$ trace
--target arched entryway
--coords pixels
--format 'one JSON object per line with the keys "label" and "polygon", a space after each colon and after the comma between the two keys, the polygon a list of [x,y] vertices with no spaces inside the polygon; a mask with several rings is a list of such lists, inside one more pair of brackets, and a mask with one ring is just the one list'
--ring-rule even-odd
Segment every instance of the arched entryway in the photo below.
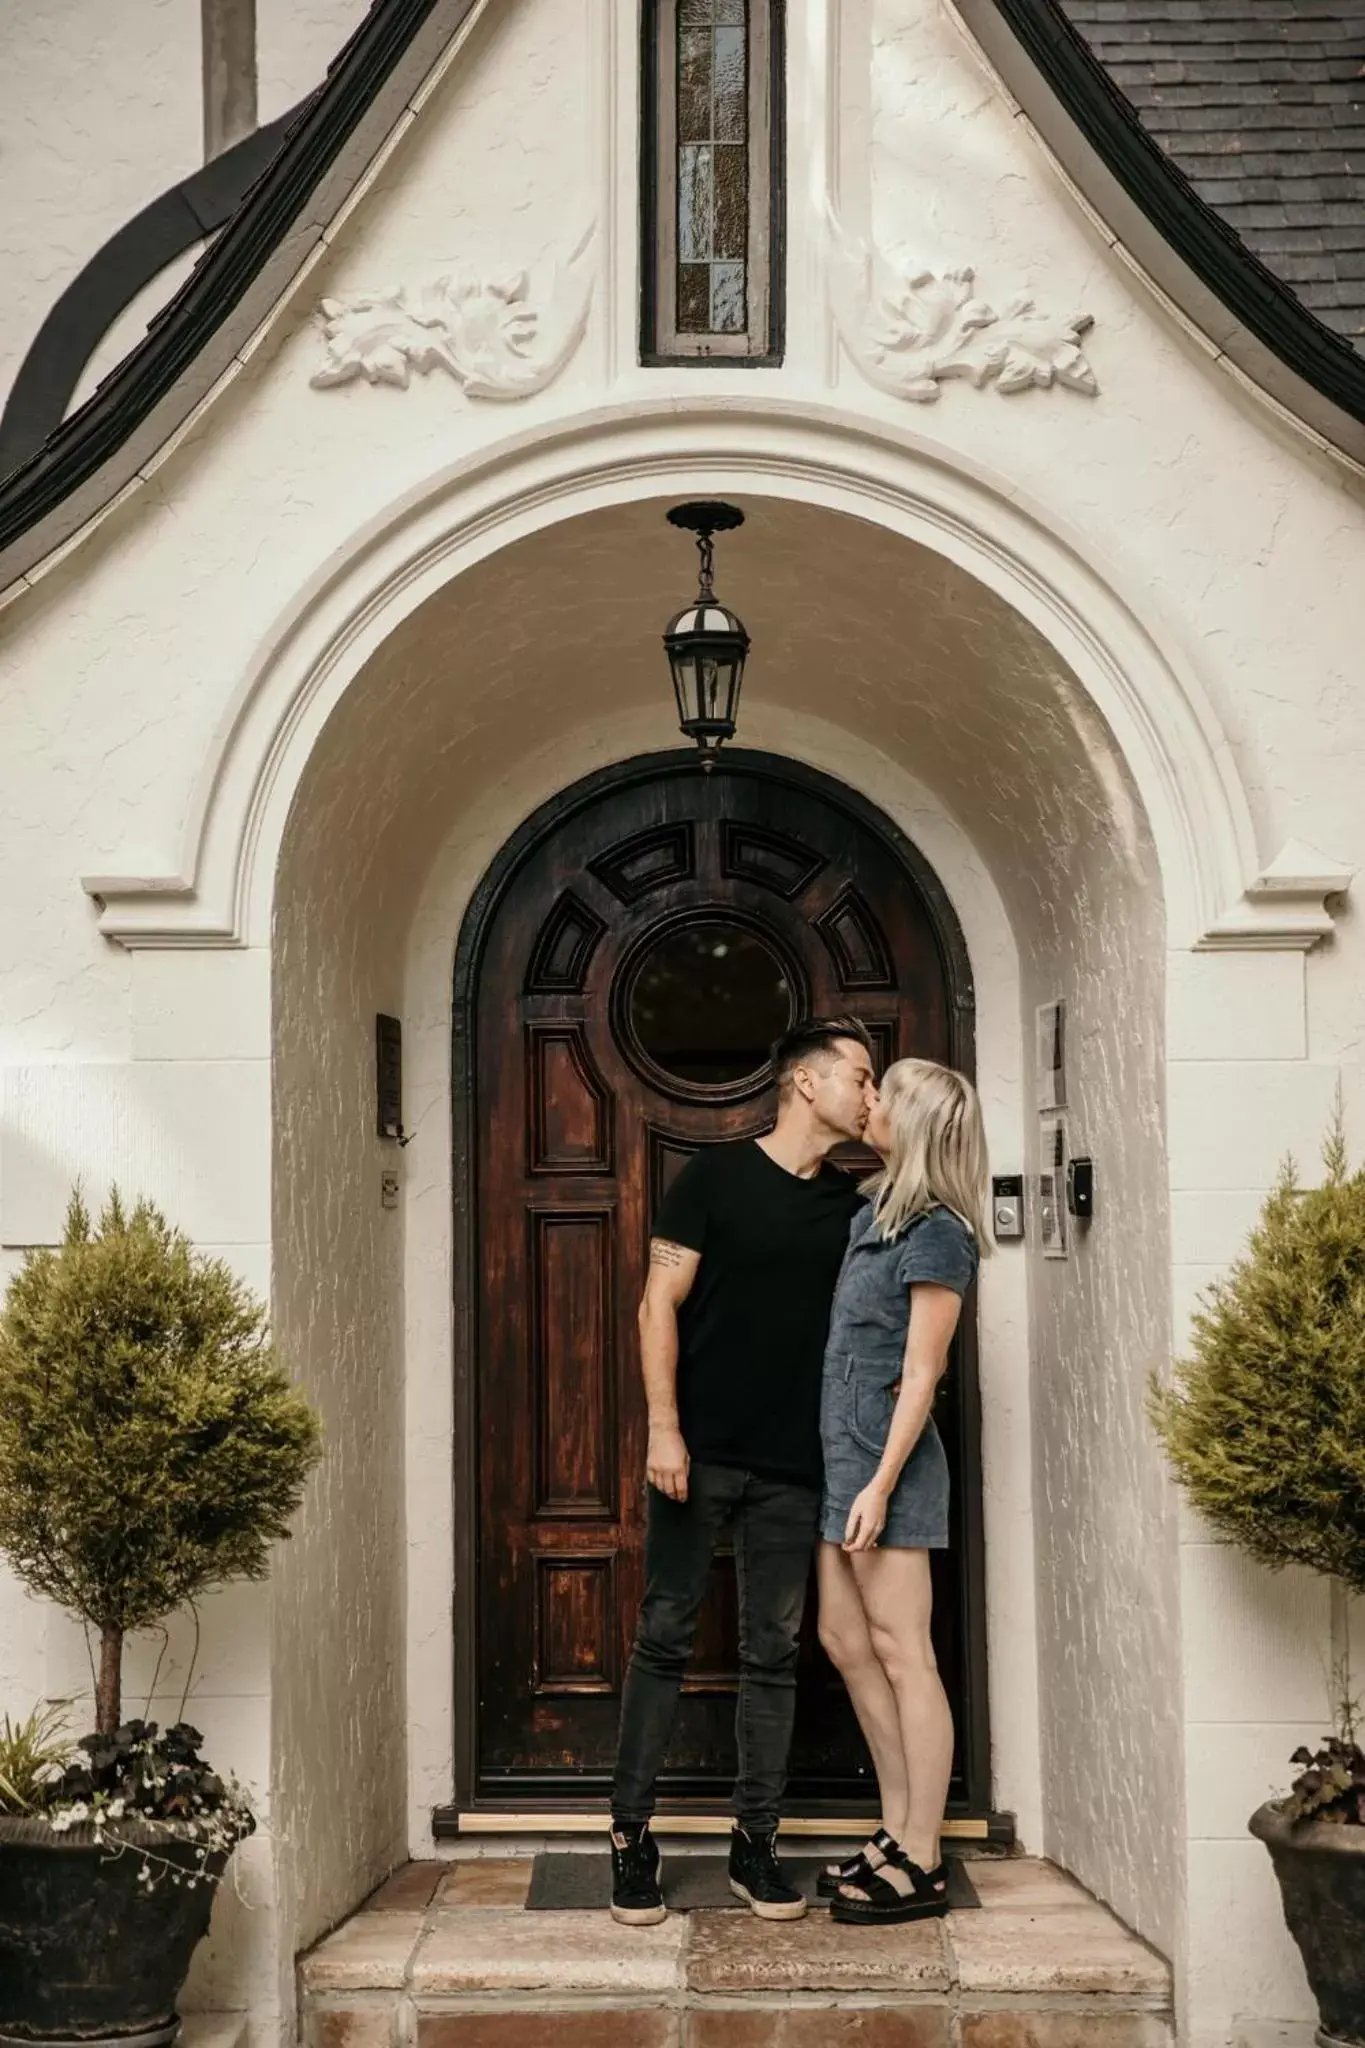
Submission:
{"label": "arched entryway", "polygon": [[[1168,1503],[1142,1418],[1142,1387],[1169,1331],[1169,1223],[1163,1151],[1164,946],[1185,944],[1211,876],[1177,770],[1149,769],[1124,703],[1147,706],[1139,737],[1154,745],[1182,729],[1148,674],[1154,643],[1048,543],[999,594],[1018,508],[992,500],[991,550],[957,561],[959,525],[911,526],[938,470],[856,444],[877,474],[853,479],[851,439],[838,476],[697,456],[695,420],[682,414],[670,495],[711,491],[746,503],[724,586],[761,650],[746,682],[743,739],[859,789],[933,859],[968,934],[975,983],[978,1066],[996,1170],[1036,1172],[1038,1123],[1028,1082],[1035,1006],[1068,999],[1070,1148],[1096,1156],[1107,1220],[1063,1262],[1042,1259],[1035,1242],[1005,1248],[980,1278],[982,1418],[994,1806],[1017,1815],[1017,1831],[1129,1910],[1132,1873],[1178,1856],[1179,1735],[1168,1714],[1176,1646],[1175,1548]],[[450,1220],[471,1198],[450,1134],[452,949],[476,890],[526,821],[575,780],[665,745],[672,730],[657,638],[677,590],[676,536],[662,516],[670,499],[632,472],[621,501],[547,510],[527,487],[505,546],[484,537],[444,575],[364,611],[364,635],[290,679],[330,615],[321,599],[242,716],[243,747],[269,711],[277,737],[240,835],[223,809],[242,784],[237,742],[214,781],[192,914],[217,917],[218,880],[253,946],[269,947],[273,1012],[273,1266],[276,1327],[326,1409],[331,1453],[315,1513],[303,1518],[274,1581],[272,1744],[289,1765],[278,1808],[286,1830],[326,1819],[297,1875],[310,1932],[353,1902],[357,1870],[383,1872],[398,1832],[421,1855],[458,1812],[471,1702],[456,1572],[455,1521],[471,1509],[467,1334],[450,1309],[470,1249]],[[403,1017],[405,1151],[375,1134],[375,1012]],[[1046,560],[1072,624],[1051,638],[1037,620]],[[157,916],[191,914],[158,891]]]}
{"label": "arched entryway", "polygon": [[[464,919],[453,991],[457,1314],[471,1368],[457,1390],[456,1570],[457,1800],[469,1811],[553,1812],[599,1804],[608,1786],[624,1668],[642,1585],[644,1414],[633,1331],[652,1210],[684,1159],[704,1143],[762,1132],[773,1116],[766,1046],[797,1013],[855,1012],[870,1028],[881,1064],[911,1054],[974,1068],[973,982],[960,928],[942,886],[908,840],[876,808],[831,778],[779,756],[735,750],[708,776],[687,753],[646,757],[587,779],[540,809],[499,854]],[[953,1546],[936,1557],[936,1645],[958,1724],[952,1815],[984,1820],[990,1800],[975,1302],[940,1399],[939,1421],[955,1472]],[[736,1609],[732,1559],[722,1553],[700,1627],[662,1794],[678,1810],[720,1810],[733,1775]],[[828,1816],[872,1809],[871,1765],[844,1691],[814,1638],[813,1600],[808,1611],[792,1762],[791,1811]]]}

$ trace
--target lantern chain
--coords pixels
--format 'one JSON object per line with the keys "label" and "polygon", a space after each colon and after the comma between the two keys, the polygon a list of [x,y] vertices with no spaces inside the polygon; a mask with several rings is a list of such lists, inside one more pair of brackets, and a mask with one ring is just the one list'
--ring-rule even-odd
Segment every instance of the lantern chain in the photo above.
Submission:
{"label": "lantern chain", "polygon": [[700,559],[698,603],[715,602],[713,559],[714,555],[712,533],[704,530],[697,534],[696,543]]}

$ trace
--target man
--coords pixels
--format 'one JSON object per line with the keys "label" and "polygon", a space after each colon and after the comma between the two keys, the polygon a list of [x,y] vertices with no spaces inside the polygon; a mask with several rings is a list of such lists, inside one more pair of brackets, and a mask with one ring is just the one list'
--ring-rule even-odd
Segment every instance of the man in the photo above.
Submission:
{"label": "man", "polygon": [[842,1018],[801,1023],[777,1042],[772,1055],[779,1100],[776,1126],[766,1137],[708,1147],[688,1161],[654,1218],[648,1279],[638,1318],[648,1414],[646,1589],[625,1687],[612,1805],[613,1917],[629,1924],[654,1924],[665,1916],[650,1818],[717,1536],[733,1517],[740,1610],[740,1683],[736,1721],[739,1764],[729,1865],[731,1888],[763,1919],[798,1918],[806,1901],[783,1877],[775,1846],[794,1716],[798,1639],[814,1544],[821,1486],[819,1414],[823,1357],[832,1299],[858,1197],[852,1179],[827,1162],[836,1145],[861,1136],[876,1095],[870,1041],[860,1022]]}

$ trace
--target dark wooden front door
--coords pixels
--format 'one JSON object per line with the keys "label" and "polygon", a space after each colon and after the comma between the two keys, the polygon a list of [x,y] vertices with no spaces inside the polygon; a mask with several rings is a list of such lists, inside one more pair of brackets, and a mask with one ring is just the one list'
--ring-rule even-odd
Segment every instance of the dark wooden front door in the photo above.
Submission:
{"label": "dark wooden front door", "polygon": [[[652,1209],[682,1164],[700,1145],[769,1128],[774,1108],[765,1048],[792,1015],[854,1011],[870,1028],[881,1065],[906,1053],[971,1063],[970,992],[950,913],[913,853],[867,809],[812,774],[737,752],[707,777],[685,758],[663,757],[565,801],[541,831],[525,833],[484,895],[476,941],[463,947],[472,1212],[465,1240],[473,1260],[467,1322],[472,1337],[476,1512],[465,1562],[474,1593],[457,1625],[472,1630],[473,1743],[462,1797],[515,1809],[600,1799],[610,1780],[622,1679],[642,1587],[645,1426],[635,1333]],[[984,1813],[986,1799],[974,1346],[967,1327],[938,1412],[954,1473],[954,1547],[935,1560],[937,1649],[959,1727],[954,1810]],[[664,1795],[717,1807],[733,1774],[736,1606],[732,1558],[720,1555],[679,1712]],[[792,1772],[792,1810],[854,1810],[869,1797],[869,1761],[842,1687],[816,1643],[809,1603]]]}

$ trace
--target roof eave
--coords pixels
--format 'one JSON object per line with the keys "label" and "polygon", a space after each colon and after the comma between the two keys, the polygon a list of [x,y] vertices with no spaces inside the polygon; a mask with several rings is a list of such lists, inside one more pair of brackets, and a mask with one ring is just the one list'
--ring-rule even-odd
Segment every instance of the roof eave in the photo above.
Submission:
{"label": "roof eave", "polygon": [[379,0],[329,70],[326,80],[293,123],[278,153],[144,339],[44,444],[0,484],[0,593],[11,589],[54,560],[125,493],[172,444],[293,291],[333,222],[403,119],[404,113],[482,0]]}
{"label": "roof eave", "polygon": [[1312,314],[1195,191],[1191,183],[1142,126],[1137,113],[1053,0],[950,0],[961,21],[1058,164],[1117,247],[1212,350],[1261,394],[1329,447],[1365,465],[1365,358]]}

